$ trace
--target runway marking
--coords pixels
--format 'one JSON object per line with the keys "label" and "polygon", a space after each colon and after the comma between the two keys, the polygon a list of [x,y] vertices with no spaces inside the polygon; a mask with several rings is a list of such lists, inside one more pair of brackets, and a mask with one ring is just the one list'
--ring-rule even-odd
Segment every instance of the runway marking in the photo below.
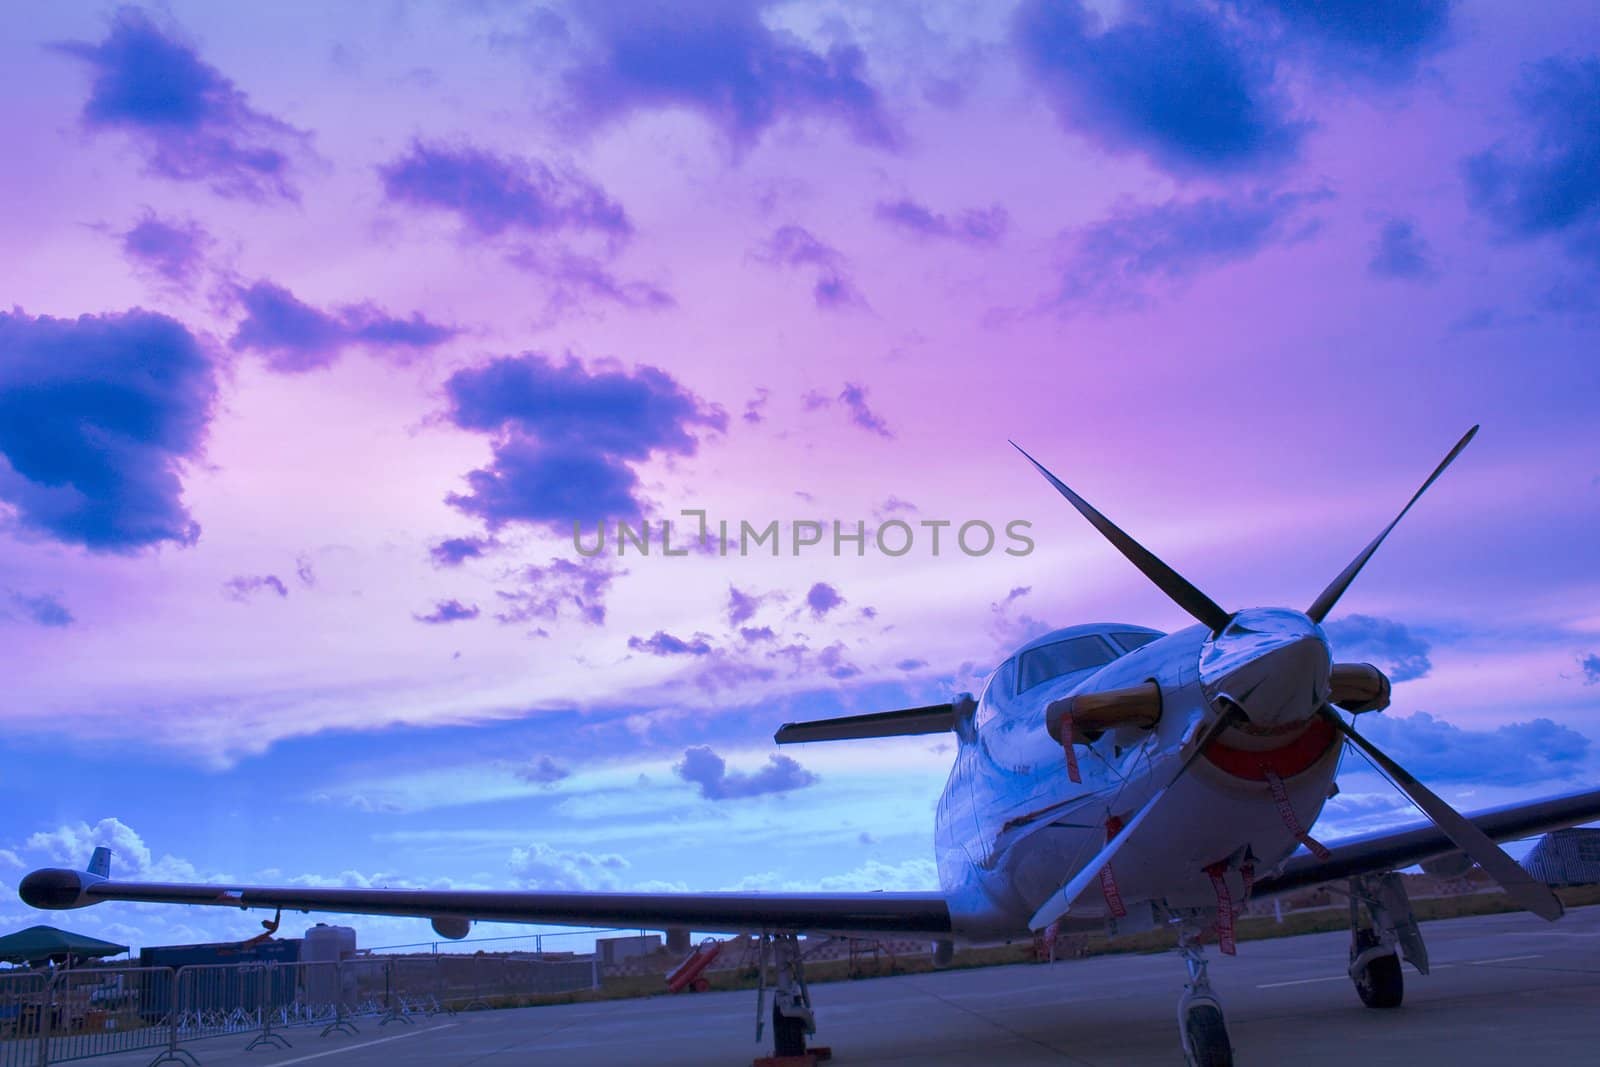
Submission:
{"label": "runway marking", "polygon": [[1318,977],[1270,983],[1258,984],[1256,988],[1261,989],[1285,987],[1324,982],[1344,980],[1348,980],[1348,975],[1334,975],[1336,976]]}
{"label": "runway marking", "polygon": [[1464,961],[1469,965],[1483,965],[1497,963],[1520,961],[1542,958],[1542,954],[1530,954],[1524,955],[1512,956],[1470,961]]}
{"label": "runway marking", "polygon": [[354,1050],[378,1045],[406,1038],[457,1026],[459,1023],[447,1023],[421,1030],[407,1032],[352,1045],[345,1045],[338,1048],[277,1062],[273,1067],[287,1067],[292,1064],[298,1064],[330,1056],[344,1054]]}

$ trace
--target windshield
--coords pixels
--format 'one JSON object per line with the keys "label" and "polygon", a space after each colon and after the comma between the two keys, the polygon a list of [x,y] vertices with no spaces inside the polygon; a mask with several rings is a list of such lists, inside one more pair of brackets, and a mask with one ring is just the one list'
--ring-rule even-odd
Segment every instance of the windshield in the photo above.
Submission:
{"label": "windshield", "polygon": [[1112,661],[1119,653],[1099,637],[1090,635],[1061,641],[1026,651],[1019,657],[1018,689],[1020,693],[1063,675],[1103,665]]}
{"label": "windshield", "polygon": [[1131,652],[1159,638],[1162,634],[1147,632],[1118,632],[1111,635],[1114,640],[1126,651]]}

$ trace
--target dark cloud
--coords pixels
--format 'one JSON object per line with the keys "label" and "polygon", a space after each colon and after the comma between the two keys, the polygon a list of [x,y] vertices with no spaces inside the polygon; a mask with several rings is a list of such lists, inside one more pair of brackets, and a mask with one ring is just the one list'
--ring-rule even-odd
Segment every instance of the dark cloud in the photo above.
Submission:
{"label": "dark cloud", "polygon": [[1274,66],[1269,54],[1255,47],[1221,13],[1179,0],[1134,0],[1121,6],[1120,18],[1110,26],[1076,0],[1023,0],[1014,17],[1011,36],[1027,67],[1064,126],[1113,150],[1142,152],[1160,167],[1178,173],[1224,174],[1269,168],[1295,156],[1306,126],[1290,118],[1286,101],[1274,84]]}
{"label": "dark cloud", "polygon": [[762,626],[760,627],[740,627],[739,633],[742,640],[748,643],[771,641],[776,639],[776,635],[771,626]]}
{"label": "dark cloud", "polygon": [[579,126],[590,127],[621,119],[639,111],[686,108],[702,114],[737,151],[751,146],[779,120],[815,117],[841,123],[861,142],[889,148],[896,142],[895,134],[877,90],[867,78],[863,52],[852,45],[834,44],[821,53],[788,33],[770,28],[762,21],[762,5],[741,0],[716,0],[692,4],[615,2],[586,2],[574,6],[580,59],[565,75]]}
{"label": "dark cloud", "polygon": [[132,552],[164,542],[191,546],[201,532],[182,502],[181,468],[201,450],[218,388],[212,360],[186,328],[169,317],[141,310],[68,319],[30,317],[19,310],[0,314],[0,482],[0,498],[11,506],[21,527],[96,551]]}
{"label": "dark cloud", "polygon": [[908,672],[917,670],[927,666],[927,661],[919,658],[909,658],[898,661],[895,665],[897,669]]}
{"label": "dark cloud", "polygon": [[771,755],[766,764],[754,773],[729,772],[724,759],[708,746],[696,746],[686,749],[683,760],[673,766],[677,775],[685,781],[698,786],[701,797],[711,800],[736,799],[766,794],[786,792],[812,785],[819,780],[818,776],[787,756]]}
{"label": "dark cloud", "polygon": [[544,567],[530,565],[519,572],[522,588],[496,591],[504,610],[495,616],[499,622],[511,624],[525,623],[537,619],[555,621],[569,610],[591,625],[601,625],[605,618],[605,598],[618,573],[602,563],[587,560],[581,563],[558,558]]}
{"label": "dark cloud", "polygon": [[548,755],[542,755],[537,759],[515,769],[513,773],[521,780],[537,785],[552,785],[571,776],[571,770],[559,764]]}
{"label": "dark cloud", "polygon": [[1172,199],[1157,205],[1124,204],[1103,220],[1069,232],[1058,308],[1068,313],[1089,304],[1103,310],[1138,307],[1146,301],[1155,285],[1179,283],[1202,270],[1248,259],[1269,245],[1300,240],[1314,232],[1318,221],[1305,219],[1302,209],[1328,198],[1326,193],[1291,193],[1258,191],[1254,194],[1186,200]]}
{"label": "dark cloud", "polygon": [[891,440],[894,436],[883,419],[870,409],[866,401],[867,389],[862,385],[855,383],[846,383],[838,398],[848,411],[851,422],[863,429]]}
{"label": "dark cloud", "polygon": [[[9,594],[9,601],[23,615],[26,620],[40,626],[52,628],[62,628],[72,625],[76,620],[68,608],[55,596],[48,594],[28,595],[14,591]],[[0,621],[8,617],[6,612],[0,610]]]}
{"label": "dark cloud", "polygon": [[122,252],[130,261],[177,285],[187,288],[195,284],[212,240],[203,228],[193,220],[174,220],[164,219],[147,210],[133,227],[121,235]]}
{"label": "dark cloud", "polygon": [[1464,729],[1420,711],[1404,718],[1387,714],[1362,716],[1362,733],[1387,752],[1398,763],[1424,782],[1464,782],[1500,785],[1527,785],[1570,777],[1583,772],[1592,741],[1583,734],[1545,718],[1503,725],[1493,730]]}
{"label": "dark cloud", "polygon": [[458,509],[482,517],[492,529],[514,521],[549,524],[566,533],[574,521],[635,518],[643,509],[635,494],[639,483],[631,464],[655,454],[693,455],[698,447],[697,429],[725,432],[728,417],[720,407],[706,405],[665,372],[653,367],[589,371],[571,357],[559,365],[540,353],[528,353],[517,357],[503,357],[454,373],[446,383],[451,419],[459,428],[495,435],[492,465],[467,474],[469,492],[447,498]]}
{"label": "dark cloud", "polygon": [[116,12],[108,35],[101,43],[67,42],[53,47],[88,63],[94,73],[90,93],[81,116],[89,130],[119,130],[128,133],[143,152],[149,172],[170,179],[207,182],[220,195],[260,199],[270,194],[292,199],[296,194],[288,179],[289,158],[283,149],[304,143],[305,136],[279,120],[250,107],[247,96],[215,68],[203,61],[193,47],[159,29],[144,12],[128,6]]}
{"label": "dark cloud", "polygon": [[420,623],[437,625],[476,619],[482,613],[477,605],[466,605],[453,598],[437,601],[433,610],[426,614],[414,614],[413,618]]}
{"label": "dark cloud", "polygon": [[846,272],[847,261],[841,253],[800,226],[791,224],[777,228],[752,254],[758,261],[777,266],[810,269],[814,274],[813,299],[817,307],[827,310],[867,307],[866,301]]}
{"label": "dark cloud", "polygon": [[1525,127],[1509,140],[1465,160],[1464,169],[1471,205],[1490,219],[1507,239],[1528,240],[1547,237],[1559,240],[1570,256],[1600,270],[1600,56],[1580,58],[1550,58],[1527,67],[1513,97]]}
{"label": "dark cloud", "polygon": [[262,575],[236,576],[223,583],[224,594],[234,601],[245,602],[258,593],[265,591],[273,592],[282,599],[288,597],[288,589],[285,583],[275,575]]}
{"label": "dark cloud", "polygon": [[1436,273],[1432,265],[1427,244],[1416,231],[1414,223],[1410,219],[1390,218],[1382,225],[1367,267],[1368,273],[1379,278],[1425,280],[1434,277]]}
{"label": "dark cloud", "polygon": [[949,239],[976,245],[994,244],[1004,236],[1009,224],[1009,215],[998,203],[987,209],[971,209],[963,211],[954,217],[939,213],[908,198],[881,202],[874,207],[877,218],[916,236]]}
{"label": "dark cloud", "polygon": [[769,400],[770,392],[767,388],[757,387],[755,394],[746,404],[742,417],[747,424],[759,424],[764,421],[763,412]]}
{"label": "dark cloud", "polygon": [[596,231],[615,237],[627,237],[633,230],[624,209],[589,178],[571,169],[559,173],[540,161],[497,155],[476,147],[433,144],[415,141],[406,154],[378,168],[388,200],[453,213],[468,231],[488,238],[514,232],[542,234],[558,231]]}
{"label": "dark cloud", "polygon": [[693,656],[708,656],[713,650],[707,635],[696,632],[688,641],[659,630],[647,639],[642,639],[636,636],[629,637],[627,644],[629,649],[661,657],[686,655]]}
{"label": "dark cloud", "polygon": [[469,559],[481,558],[498,545],[493,538],[470,536],[443,539],[430,547],[429,554],[434,565],[438,567],[457,567]]}
{"label": "dark cloud", "polygon": [[258,281],[247,289],[237,290],[235,295],[246,312],[229,343],[234,350],[248,350],[262,355],[269,368],[280,373],[302,373],[330,366],[347,346],[357,346],[403,358],[436,347],[460,333],[456,328],[433,323],[416,312],[407,319],[395,318],[369,304],[347,305],[330,314],[302,302],[287,289],[267,281]]}
{"label": "dark cloud", "polygon": [[736,627],[753,618],[760,605],[762,598],[753,593],[747,593],[730,584],[727,611],[729,625]]}
{"label": "dark cloud", "polygon": [[1341,617],[1324,625],[1324,631],[1335,659],[1341,661],[1372,661],[1387,673],[1392,681],[1398,683],[1426,677],[1431,672],[1430,644],[1403,624],[1385,618],[1354,614]]}
{"label": "dark cloud", "polygon": [[845,599],[834,586],[824,582],[817,582],[808,590],[805,601],[814,619],[822,619],[830,612],[845,603]]}
{"label": "dark cloud", "polygon": [[816,666],[834,680],[844,680],[861,675],[861,669],[846,658],[844,645],[838,641],[819,651],[816,656]]}
{"label": "dark cloud", "polygon": [[1413,77],[1420,59],[1441,47],[1447,40],[1454,0],[1223,0],[1254,24],[1266,17],[1282,35],[1278,44],[1291,54],[1302,55],[1326,73],[1393,83]]}
{"label": "dark cloud", "polygon": [[1048,633],[1053,627],[1046,621],[1036,618],[1019,606],[1020,602],[1031,593],[1031,586],[1012,587],[1004,598],[990,605],[991,616],[990,631],[999,643],[1007,650]]}
{"label": "dark cloud", "polygon": [[316,578],[311,559],[305,555],[296,556],[296,575],[301,584],[308,588],[314,587],[316,583]]}
{"label": "dark cloud", "polygon": [[1579,658],[1579,663],[1584,675],[1585,685],[1593,685],[1600,684],[1600,654],[1591,654]]}

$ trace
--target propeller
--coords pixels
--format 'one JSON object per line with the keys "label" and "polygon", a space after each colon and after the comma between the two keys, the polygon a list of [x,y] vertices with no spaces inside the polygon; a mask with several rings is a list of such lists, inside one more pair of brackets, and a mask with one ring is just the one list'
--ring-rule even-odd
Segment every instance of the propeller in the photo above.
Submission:
{"label": "propeller", "polygon": [[1352,744],[1371,758],[1396,787],[1430,818],[1459,849],[1482,867],[1519,906],[1549,921],[1562,917],[1564,907],[1549,886],[1535,879],[1475,825],[1429,789],[1338,715],[1329,711],[1327,716]]}
{"label": "propeller", "polygon": [[[1327,707],[1320,712],[1329,717],[1348,742],[1369,756],[1394,785],[1425,813],[1463,853],[1475,860],[1519,906],[1550,921],[1560,917],[1564,909],[1549,887],[1539,883],[1478,828]],[[1233,616],[1085,501],[1018,445],[1011,443],[1107,540],[1180,607],[1219,636]],[[1156,792],[1112,840],[1058,892],[1040,907],[1029,924],[1037,930],[1061,917],[1169,792],[1204,748],[1240,713],[1234,706],[1226,714],[1219,716],[1173,778]],[[1479,428],[1476,424],[1465,433],[1396,516],[1317,597],[1305,614],[1313,623],[1321,624],[1394,528],[1472,440]],[[1352,712],[1382,710],[1389,700],[1388,679],[1368,664],[1335,665],[1331,698]]]}
{"label": "propeller", "polygon": [[1479,425],[1474,425],[1462,437],[1397,515],[1335,579],[1318,596],[1306,613],[1314,622],[1321,623],[1389,534],[1423,494],[1467,446],[1479,430]]}
{"label": "propeller", "polygon": [[1214,633],[1221,632],[1232,616],[1200,590],[1117,526],[1067,486],[1013,441],[1012,445],[1120,552],[1173,601]]}

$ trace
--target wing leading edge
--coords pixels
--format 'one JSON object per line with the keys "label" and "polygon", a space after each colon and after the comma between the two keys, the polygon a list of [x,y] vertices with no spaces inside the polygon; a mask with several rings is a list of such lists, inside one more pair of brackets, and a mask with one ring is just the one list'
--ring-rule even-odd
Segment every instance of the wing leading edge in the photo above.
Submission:
{"label": "wing leading edge", "polygon": [[809,931],[823,933],[888,933],[949,934],[952,925],[944,897],[932,893],[774,894],[758,893],[650,894],[628,893],[479,891],[234,886],[174,883],[119,882],[68,869],[43,869],[27,875],[18,893],[29,906],[45,909],[78,908],[108,900],[418,917],[449,917],[485,921],[622,928],[662,928],[681,925],[702,932]]}
{"label": "wing leading edge", "polygon": [[[1430,823],[1394,831],[1382,831],[1329,844],[1330,857],[1323,861],[1304,851],[1291,857],[1277,874],[1257,880],[1253,891],[1258,895],[1286,893],[1336,879],[1403,868],[1458,850],[1454,844],[1439,827]],[[1600,789],[1471,813],[1466,818],[1494,841],[1510,841],[1600,819]]]}

